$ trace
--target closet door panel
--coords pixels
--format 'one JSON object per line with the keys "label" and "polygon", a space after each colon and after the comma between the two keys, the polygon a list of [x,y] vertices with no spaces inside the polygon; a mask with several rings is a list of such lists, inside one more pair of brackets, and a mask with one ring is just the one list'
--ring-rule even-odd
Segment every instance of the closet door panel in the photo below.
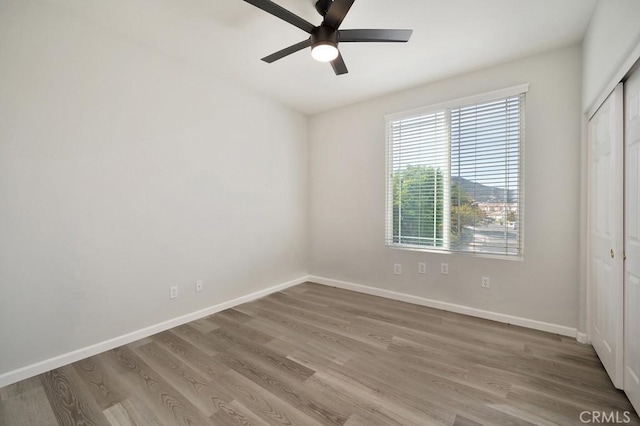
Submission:
{"label": "closet door panel", "polygon": [[623,89],[620,83],[589,121],[590,169],[590,252],[589,256],[590,276],[590,311],[589,338],[616,388],[623,388],[623,177]]}

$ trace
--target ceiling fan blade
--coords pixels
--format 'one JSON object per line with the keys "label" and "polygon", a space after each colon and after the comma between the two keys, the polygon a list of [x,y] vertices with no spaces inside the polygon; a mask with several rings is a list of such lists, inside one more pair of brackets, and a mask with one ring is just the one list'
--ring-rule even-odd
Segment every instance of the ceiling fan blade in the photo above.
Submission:
{"label": "ceiling fan blade", "polygon": [[333,69],[336,75],[340,75],[348,73],[348,70],[344,61],[341,54],[339,53],[338,57],[333,61],[331,63]]}
{"label": "ceiling fan blade", "polygon": [[301,42],[288,47],[270,55],[262,59],[264,61],[268,63],[272,63],[289,55],[305,48],[311,46],[311,38],[308,39]]}
{"label": "ceiling fan blade", "polygon": [[413,30],[399,29],[357,29],[351,30],[339,30],[339,42],[407,42],[411,37]]}
{"label": "ceiling fan blade", "polygon": [[334,0],[328,10],[325,16],[323,24],[333,28],[338,29],[355,0]]}
{"label": "ceiling fan blade", "polygon": [[285,9],[269,0],[243,0],[297,27],[310,34],[315,28],[315,26],[302,18]]}

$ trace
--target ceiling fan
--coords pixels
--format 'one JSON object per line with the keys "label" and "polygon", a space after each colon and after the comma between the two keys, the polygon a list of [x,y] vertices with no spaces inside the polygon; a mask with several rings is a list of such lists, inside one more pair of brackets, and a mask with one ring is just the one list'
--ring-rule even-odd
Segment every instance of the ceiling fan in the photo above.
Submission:
{"label": "ceiling fan", "polygon": [[311,47],[311,54],[314,59],[323,62],[330,62],[336,75],[346,74],[348,70],[338,48],[338,43],[355,42],[407,42],[411,36],[413,30],[399,29],[361,29],[339,30],[340,26],[355,0],[318,0],[315,5],[316,9],[323,17],[323,21],[319,26],[315,26],[307,21],[269,0],[244,0],[249,3],[297,27],[310,34],[309,38],[261,59],[269,64],[305,48]]}

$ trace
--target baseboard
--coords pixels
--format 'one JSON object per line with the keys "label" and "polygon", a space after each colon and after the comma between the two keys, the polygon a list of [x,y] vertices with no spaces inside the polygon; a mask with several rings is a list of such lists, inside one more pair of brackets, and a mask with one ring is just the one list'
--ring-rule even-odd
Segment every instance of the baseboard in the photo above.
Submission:
{"label": "baseboard", "polygon": [[576,340],[580,343],[585,344],[589,344],[587,334],[582,332],[577,332],[576,335]]}
{"label": "baseboard", "polygon": [[462,314],[519,326],[575,338],[579,336],[576,329],[569,327],[535,320],[498,313],[465,306],[392,291],[354,283],[337,280],[316,276],[309,276],[308,280],[316,283],[362,293],[391,299]]}
{"label": "baseboard", "polygon": [[0,374],[0,388],[83,359],[150,336],[184,324],[251,301],[302,283],[308,281],[308,275],[303,277],[283,283],[249,294],[200,310],[184,315],[147,327],[86,347],[26,366],[15,370]]}

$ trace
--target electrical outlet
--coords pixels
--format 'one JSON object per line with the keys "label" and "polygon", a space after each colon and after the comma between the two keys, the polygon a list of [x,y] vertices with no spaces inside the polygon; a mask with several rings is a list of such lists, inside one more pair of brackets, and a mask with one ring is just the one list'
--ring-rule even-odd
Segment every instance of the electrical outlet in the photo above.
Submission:
{"label": "electrical outlet", "polygon": [[197,292],[201,292],[203,289],[203,281],[201,280],[197,280],[195,283],[195,291]]}
{"label": "electrical outlet", "polygon": [[174,286],[170,287],[170,298],[173,299],[177,298],[178,296],[178,288],[177,286]]}
{"label": "electrical outlet", "polygon": [[398,275],[402,274],[402,268],[401,264],[396,264],[398,263],[394,264],[394,274]]}
{"label": "electrical outlet", "polygon": [[426,274],[426,272],[427,268],[426,263],[419,263],[418,268],[418,273],[422,274]]}
{"label": "electrical outlet", "polygon": [[490,281],[489,277],[482,277],[482,282],[481,284],[482,288],[490,288]]}
{"label": "electrical outlet", "polygon": [[449,275],[449,265],[446,263],[441,263],[441,274],[447,275],[448,273]]}

